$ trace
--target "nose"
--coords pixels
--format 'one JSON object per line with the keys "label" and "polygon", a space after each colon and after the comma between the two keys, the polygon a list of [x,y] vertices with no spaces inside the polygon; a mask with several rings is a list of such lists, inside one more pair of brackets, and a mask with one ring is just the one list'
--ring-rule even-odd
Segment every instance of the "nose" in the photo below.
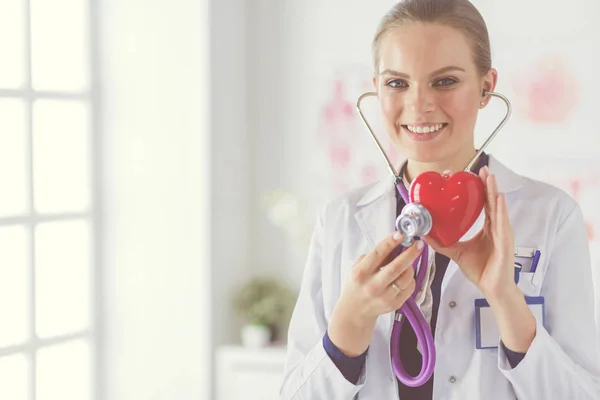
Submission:
{"label": "nose", "polygon": [[405,108],[415,113],[415,115],[419,115],[428,113],[432,112],[436,109],[435,96],[433,92],[432,88],[421,86],[417,86],[419,87],[414,87],[405,92]]}

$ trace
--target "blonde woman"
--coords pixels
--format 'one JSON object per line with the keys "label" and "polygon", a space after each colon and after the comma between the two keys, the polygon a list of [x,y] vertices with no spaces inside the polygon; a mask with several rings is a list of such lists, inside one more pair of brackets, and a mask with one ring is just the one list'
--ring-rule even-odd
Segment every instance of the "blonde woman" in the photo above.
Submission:
{"label": "blonde woman", "polygon": [[[485,185],[485,217],[480,225],[474,224],[466,239],[445,249],[426,236],[398,255],[401,235],[393,232],[394,222],[404,203],[390,177],[345,194],[327,204],[318,217],[298,299],[288,334],[288,351],[281,391],[281,399],[330,400],[370,399],[543,400],[600,399],[598,333],[595,326],[591,264],[585,226],[579,206],[568,195],[554,187],[516,174],[492,155],[483,153],[474,170]],[[469,0],[405,0],[395,5],[383,19],[373,40],[374,80],[384,126],[394,144],[407,157],[400,170],[406,188],[416,176],[425,171],[461,171],[477,153],[474,143],[474,128],[479,111],[486,107],[497,83],[498,73],[492,66],[488,34],[484,20]],[[400,380],[393,366],[390,342],[396,313],[412,297],[430,325],[437,355],[433,375],[419,384],[404,384],[421,371],[423,354],[410,324],[403,322],[398,351],[407,376]],[[412,263],[422,252],[430,255],[422,285],[417,285]],[[493,346],[481,346],[481,333],[495,324],[499,336]],[[487,309],[478,309],[479,317],[486,313],[488,320],[476,319],[476,301],[484,299]],[[530,256],[515,253],[515,249],[534,248],[534,262]],[[543,317],[536,317],[533,306],[543,303]],[[516,271],[516,257],[524,256],[523,261]]]}

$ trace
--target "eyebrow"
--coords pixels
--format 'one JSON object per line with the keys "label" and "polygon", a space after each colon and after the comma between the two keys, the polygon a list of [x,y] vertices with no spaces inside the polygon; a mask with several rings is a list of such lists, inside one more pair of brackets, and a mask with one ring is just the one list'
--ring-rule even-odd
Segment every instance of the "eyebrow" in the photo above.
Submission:
{"label": "eyebrow", "polygon": [[[466,72],[464,69],[457,66],[446,66],[448,67],[444,67],[432,72],[429,77],[431,77],[452,71],[459,71]],[[402,78],[408,79],[410,77],[407,74],[390,69],[387,69],[383,71],[378,75],[391,75],[398,76]]]}

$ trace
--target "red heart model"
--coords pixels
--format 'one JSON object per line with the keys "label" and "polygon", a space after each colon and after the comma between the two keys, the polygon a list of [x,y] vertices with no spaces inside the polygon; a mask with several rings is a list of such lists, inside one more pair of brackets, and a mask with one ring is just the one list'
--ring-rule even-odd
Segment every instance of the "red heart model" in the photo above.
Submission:
{"label": "red heart model", "polygon": [[410,201],[424,206],[432,214],[432,228],[429,235],[438,241],[445,247],[453,245],[469,230],[480,214],[484,205],[484,188],[481,179],[473,173],[461,171],[451,175],[446,173],[442,175],[436,172],[431,171],[420,174],[410,185]]}

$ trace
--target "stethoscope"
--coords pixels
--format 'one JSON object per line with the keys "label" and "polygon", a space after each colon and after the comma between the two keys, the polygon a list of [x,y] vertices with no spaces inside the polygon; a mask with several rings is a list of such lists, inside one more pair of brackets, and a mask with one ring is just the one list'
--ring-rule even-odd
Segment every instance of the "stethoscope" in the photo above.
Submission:
{"label": "stethoscope", "polygon": [[[429,325],[415,301],[417,291],[412,295],[396,313],[391,336],[391,355],[392,367],[397,378],[404,384],[411,387],[421,386],[427,382],[433,373],[436,360],[436,354],[433,336]],[[361,118],[386,161],[389,170],[394,178],[394,183],[405,204],[395,223],[396,229],[403,233],[402,251],[412,244],[417,237],[424,236],[429,233],[433,225],[432,217],[428,210],[420,204],[410,202],[409,195],[401,177],[395,171],[381,144],[363,114],[360,106],[363,99],[372,96],[378,97],[376,92],[369,92],[358,97],[357,108]],[[399,353],[401,328],[405,318],[414,330],[422,355],[422,367],[420,373],[416,376],[410,376],[403,367]],[[507,107],[507,113],[501,122],[487,139],[468,164],[464,171],[472,173],[473,167],[481,155],[509,118],[512,111],[511,103],[507,98],[499,93],[484,91],[483,95],[495,96],[503,100]],[[416,288],[421,287],[428,266],[429,246],[425,246],[421,253],[412,265],[417,272],[416,281]]]}

